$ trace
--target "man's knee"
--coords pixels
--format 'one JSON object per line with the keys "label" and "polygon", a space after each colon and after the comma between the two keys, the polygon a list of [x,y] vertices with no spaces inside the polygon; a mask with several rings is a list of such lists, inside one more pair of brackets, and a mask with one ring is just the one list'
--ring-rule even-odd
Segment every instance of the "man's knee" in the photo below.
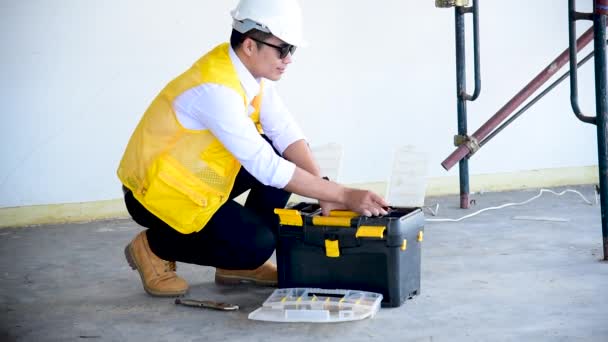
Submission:
{"label": "man's knee", "polygon": [[254,269],[260,266],[270,258],[276,247],[276,242],[274,234],[268,228],[262,231],[257,233],[251,245],[248,246],[249,251],[243,253],[242,257],[243,269]]}

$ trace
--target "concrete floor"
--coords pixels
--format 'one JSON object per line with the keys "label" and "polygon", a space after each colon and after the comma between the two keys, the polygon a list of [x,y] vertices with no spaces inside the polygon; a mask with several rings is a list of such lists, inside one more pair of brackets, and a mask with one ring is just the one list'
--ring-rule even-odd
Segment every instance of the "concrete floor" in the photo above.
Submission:
{"label": "concrete floor", "polygon": [[[567,194],[561,197],[547,194],[528,205],[486,212],[458,223],[427,223],[423,248],[421,294],[398,308],[383,309],[372,319],[338,324],[270,323],[247,320],[248,314],[261,305],[274,289],[249,286],[219,287],[213,283],[213,268],[178,264],[178,272],[191,283],[190,297],[200,299],[208,298],[238,304],[241,309],[235,312],[223,312],[175,306],[172,299],[160,299],[147,296],[142,289],[137,273],[129,268],[123,257],[123,247],[140,229],[132,220],[117,220],[79,224],[0,229],[0,341],[299,341],[608,341],[608,263],[602,262],[600,210],[599,205],[586,205],[577,195]],[[469,210],[459,210],[457,197],[428,198],[427,204],[440,203],[440,217],[459,217],[482,208],[510,202],[521,202],[537,194],[537,189],[514,192],[477,194],[472,196],[478,204]],[[515,220],[516,216],[564,218],[569,222]],[[574,187],[594,202],[593,187]]]}

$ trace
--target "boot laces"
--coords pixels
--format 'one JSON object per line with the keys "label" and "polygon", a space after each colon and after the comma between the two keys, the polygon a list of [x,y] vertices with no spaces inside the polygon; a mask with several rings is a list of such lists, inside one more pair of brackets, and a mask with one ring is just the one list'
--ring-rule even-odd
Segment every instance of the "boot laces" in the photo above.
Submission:
{"label": "boot laces", "polygon": [[165,272],[175,272],[176,270],[176,265],[175,261],[165,261]]}

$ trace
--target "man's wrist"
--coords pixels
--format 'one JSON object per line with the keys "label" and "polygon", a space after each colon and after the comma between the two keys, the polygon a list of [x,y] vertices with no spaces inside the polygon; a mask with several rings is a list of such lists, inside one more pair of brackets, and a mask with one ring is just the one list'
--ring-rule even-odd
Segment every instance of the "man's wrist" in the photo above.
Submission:
{"label": "man's wrist", "polygon": [[346,187],[342,186],[340,186],[339,199],[339,203],[346,205],[349,194],[350,189]]}

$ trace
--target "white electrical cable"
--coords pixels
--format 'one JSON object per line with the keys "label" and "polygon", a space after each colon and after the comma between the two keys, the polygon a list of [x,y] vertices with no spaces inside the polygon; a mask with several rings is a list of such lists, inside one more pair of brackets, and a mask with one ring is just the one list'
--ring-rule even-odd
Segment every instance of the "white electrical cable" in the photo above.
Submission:
{"label": "white electrical cable", "polygon": [[[543,193],[548,192],[556,195],[561,196],[566,193],[570,192],[578,194],[587,204],[592,205],[594,204],[588,200],[579,192],[575,190],[568,189],[561,192],[557,193],[551,190],[545,189],[541,189],[539,194],[523,202],[517,203],[509,203],[505,204],[495,207],[491,207],[485,208],[476,212],[462,217],[457,219],[444,218],[432,219],[426,219],[425,222],[458,222],[465,219],[475,216],[485,211],[501,209],[506,207],[523,205],[529,203],[538,198],[542,196]],[[434,217],[438,211],[439,205],[437,204],[434,210],[428,207],[425,209],[429,209]],[[597,197],[596,200],[597,203]]]}
{"label": "white electrical cable", "polygon": [[437,216],[439,208],[439,204],[437,202],[434,207],[436,208],[434,209],[429,206],[423,206],[422,209],[424,210],[428,210],[431,214],[433,216]]}

